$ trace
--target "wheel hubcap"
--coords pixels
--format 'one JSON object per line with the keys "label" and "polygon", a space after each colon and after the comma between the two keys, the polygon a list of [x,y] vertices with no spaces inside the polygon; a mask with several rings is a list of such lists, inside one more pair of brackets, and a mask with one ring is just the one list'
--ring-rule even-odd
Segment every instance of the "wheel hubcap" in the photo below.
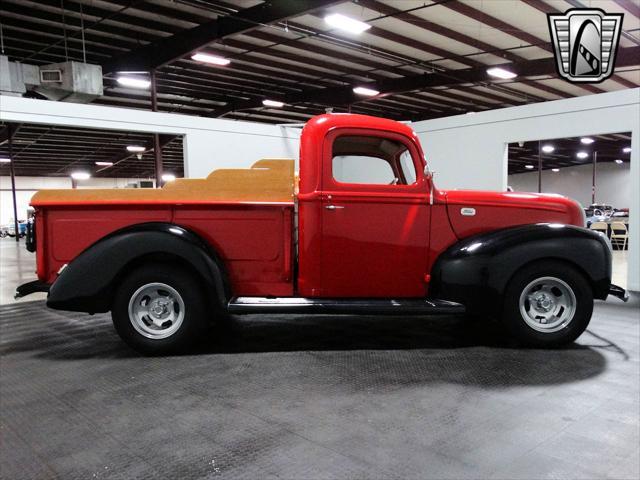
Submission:
{"label": "wheel hubcap", "polygon": [[566,327],[574,317],[576,306],[576,300],[574,292],[568,284],[562,280],[554,277],[541,277],[531,282],[524,288],[519,300],[519,310],[525,322],[536,331],[550,333],[558,331]]}
{"label": "wheel hubcap", "polygon": [[166,338],[174,334],[180,327],[184,319],[184,302],[180,294],[172,287],[163,283],[151,283],[141,286],[131,297],[128,308],[129,318],[136,331],[147,338],[158,339]]}

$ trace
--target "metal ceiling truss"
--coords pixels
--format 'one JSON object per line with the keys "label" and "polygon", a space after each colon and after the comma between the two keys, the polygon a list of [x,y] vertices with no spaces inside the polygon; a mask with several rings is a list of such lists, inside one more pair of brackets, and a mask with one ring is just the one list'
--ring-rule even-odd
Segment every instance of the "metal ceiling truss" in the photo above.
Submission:
{"label": "metal ceiling truss", "polygon": [[[539,147],[549,144],[554,146],[553,153],[541,153],[543,171],[554,168],[563,168],[581,165],[592,164],[593,160],[592,152],[597,152],[597,163],[609,163],[619,160],[628,163],[631,155],[623,152],[623,148],[630,146],[631,140],[630,132],[625,134],[599,135],[591,136],[596,141],[589,145],[585,145],[580,142],[580,138],[565,138],[526,142],[521,146],[516,143],[509,144],[509,174],[535,171],[538,167],[538,159]],[[580,151],[588,152],[588,157],[581,159],[575,155]],[[524,165],[533,165],[534,169],[527,169]]]}

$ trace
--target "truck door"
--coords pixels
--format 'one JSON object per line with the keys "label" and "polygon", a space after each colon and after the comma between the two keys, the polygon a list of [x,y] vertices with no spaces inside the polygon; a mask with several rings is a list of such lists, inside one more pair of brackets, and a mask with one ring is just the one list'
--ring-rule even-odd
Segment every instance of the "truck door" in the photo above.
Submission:
{"label": "truck door", "polygon": [[322,161],[322,200],[321,297],[424,297],[426,292],[425,278],[428,252],[430,219],[429,190],[420,151],[414,142],[403,135],[383,131],[359,129],[338,129],[330,132],[324,139]]}

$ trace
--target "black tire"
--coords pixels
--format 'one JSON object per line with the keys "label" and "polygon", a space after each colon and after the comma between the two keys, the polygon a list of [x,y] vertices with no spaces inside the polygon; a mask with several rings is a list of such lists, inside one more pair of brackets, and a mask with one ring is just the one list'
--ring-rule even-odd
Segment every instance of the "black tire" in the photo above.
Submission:
{"label": "black tire", "polygon": [[[587,328],[593,312],[593,292],[589,283],[583,274],[571,265],[560,261],[554,261],[548,260],[535,263],[524,268],[515,274],[509,283],[504,296],[504,303],[501,321],[510,334],[525,345],[539,347],[555,347],[567,344],[576,340]],[[571,292],[575,298],[573,315],[566,314],[566,320],[562,322],[562,314],[557,315],[558,321],[557,330],[552,331],[553,319],[547,326],[539,325],[540,330],[548,327],[549,331],[540,331],[535,329],[528,323],[520,309],[520,299],[527,287],[538,280],[544,283],[543,278],[558,279],[571,290],[563,294],[561,289],[556,288],[555,292],[560,294],[553,299],[562,303],[563,295],[571,301]],[[530,311],[535,316],[535,312],[528,301],[524,299],[523,306],[525,312]]]}
{"label": "black tire", "polygon": [[[178,266],[170,264],[142,265],[126,277],[120,284],[115,293],[111,311],[113,323],[117,332],[126,343],[138,352],[149,355],[176,353],[182,351],[194,341],[207,324],[208,302],[194,275]],[[153,284],[164,284],[175,291],[169,293],[176,301],[179,297],[184,305],[184,310],[180,309],[178,305],[179,301],[174,302],[171,314],[181,318],[177,329],[165,338],[150,338],[141,333],[147,331],[139,326],[135,328],[136,320],[130,317],[129,310],[130,301],[135,304],[133,298],[140,289]],[[160,291],[168,292],[161,287],[156,287]],[[171,326],[171,320],[166,323]],[[145,317],[150,320],[149,316]]]}

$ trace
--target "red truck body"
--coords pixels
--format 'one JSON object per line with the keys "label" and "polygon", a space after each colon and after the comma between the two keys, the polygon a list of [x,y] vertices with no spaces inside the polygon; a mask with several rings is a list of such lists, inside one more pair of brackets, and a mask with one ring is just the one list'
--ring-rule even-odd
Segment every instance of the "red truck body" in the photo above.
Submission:
{"label": "red truck body", "polygon": [[[390,120],[356,115],[324,115],[313,119],[304,128],[301,139],[299,192],[297,196],[299,215],[298,273],[295,279],[294,202],[185,202],[166,204],[160,199],[134,202],[110,199],[75,204],[69,201],[32,202],[37,211],[37,273],[40,280],[53,284],[60,268],[101,238],[124,227],[147,222],[165,222],[178,225],[196,233],[209,243],[225,262],[234,296],[364,297],[422,297],[428,294],[429,274],[434,262],[442,252],[460,239],[509,226],[542,222],[555,222],[582,226],[582,214],[578,203],[561,196],[511,192],[443,191],[432,188],[432,179],[425,171],[425,157],[418,138],[410,127]],[[336,182],[331,173],[331,144],[336,135],[370,135],[398,140],[408,146],[418,175],[413,185],[361,185]],[[462,216],[462,208],[476,208],[475,216]],[[324,208],[330,204],[345,208],[333,211]]]}
{"label": "red truck body", "polygon": [[[587,328],[595,298],[605,299],[609,293],[625,299],[625,291],[611,284],[611,250],[605,239],[584,228],[584,215],[579,203],[558,195],[509,192],[437,190],[419,141],[411,127],[394,121],[358,115],[330,114],[310,119],[301,135],[299,182],[296,189],[292,160],[260,160],[249,169],[217,170],[203,180],[181,179],[162,189],[140,192],[105,190],[38,192],[31,201],[36,211],[35,228],[28,229],[28,248],[36,251],[38,281],[18,287],[17,297],[36,291],[48,291],[48,307],[93,313],[111,311],[117,331],[133,347],[145,352],[162,352],[194,337],[208,310],[226,313],[296,312],[433,314],[471,312],[501,318],[513,335],[534,345],[556,345],[573,340]],[[387,176],[380,180],[382,166]]]}
{"label": "red truck body", "polygon": [[212,204],[180,205],[144,204],[138,203],[134,205],[109,205],[97,204],[46,206],[37,207],[36,228],[38,232],[36,253],[38,278],[47,283],[53,283],[62,267],[70,262],[80,253],[105,236],[127,226],[149,222],[164,222],[179,225],[198,234],[214,248],[225,261],[233,291],[243,295],[265,295],[291,296],[293,292],[292,265],[293,204],[271,205],[245,205]]}

